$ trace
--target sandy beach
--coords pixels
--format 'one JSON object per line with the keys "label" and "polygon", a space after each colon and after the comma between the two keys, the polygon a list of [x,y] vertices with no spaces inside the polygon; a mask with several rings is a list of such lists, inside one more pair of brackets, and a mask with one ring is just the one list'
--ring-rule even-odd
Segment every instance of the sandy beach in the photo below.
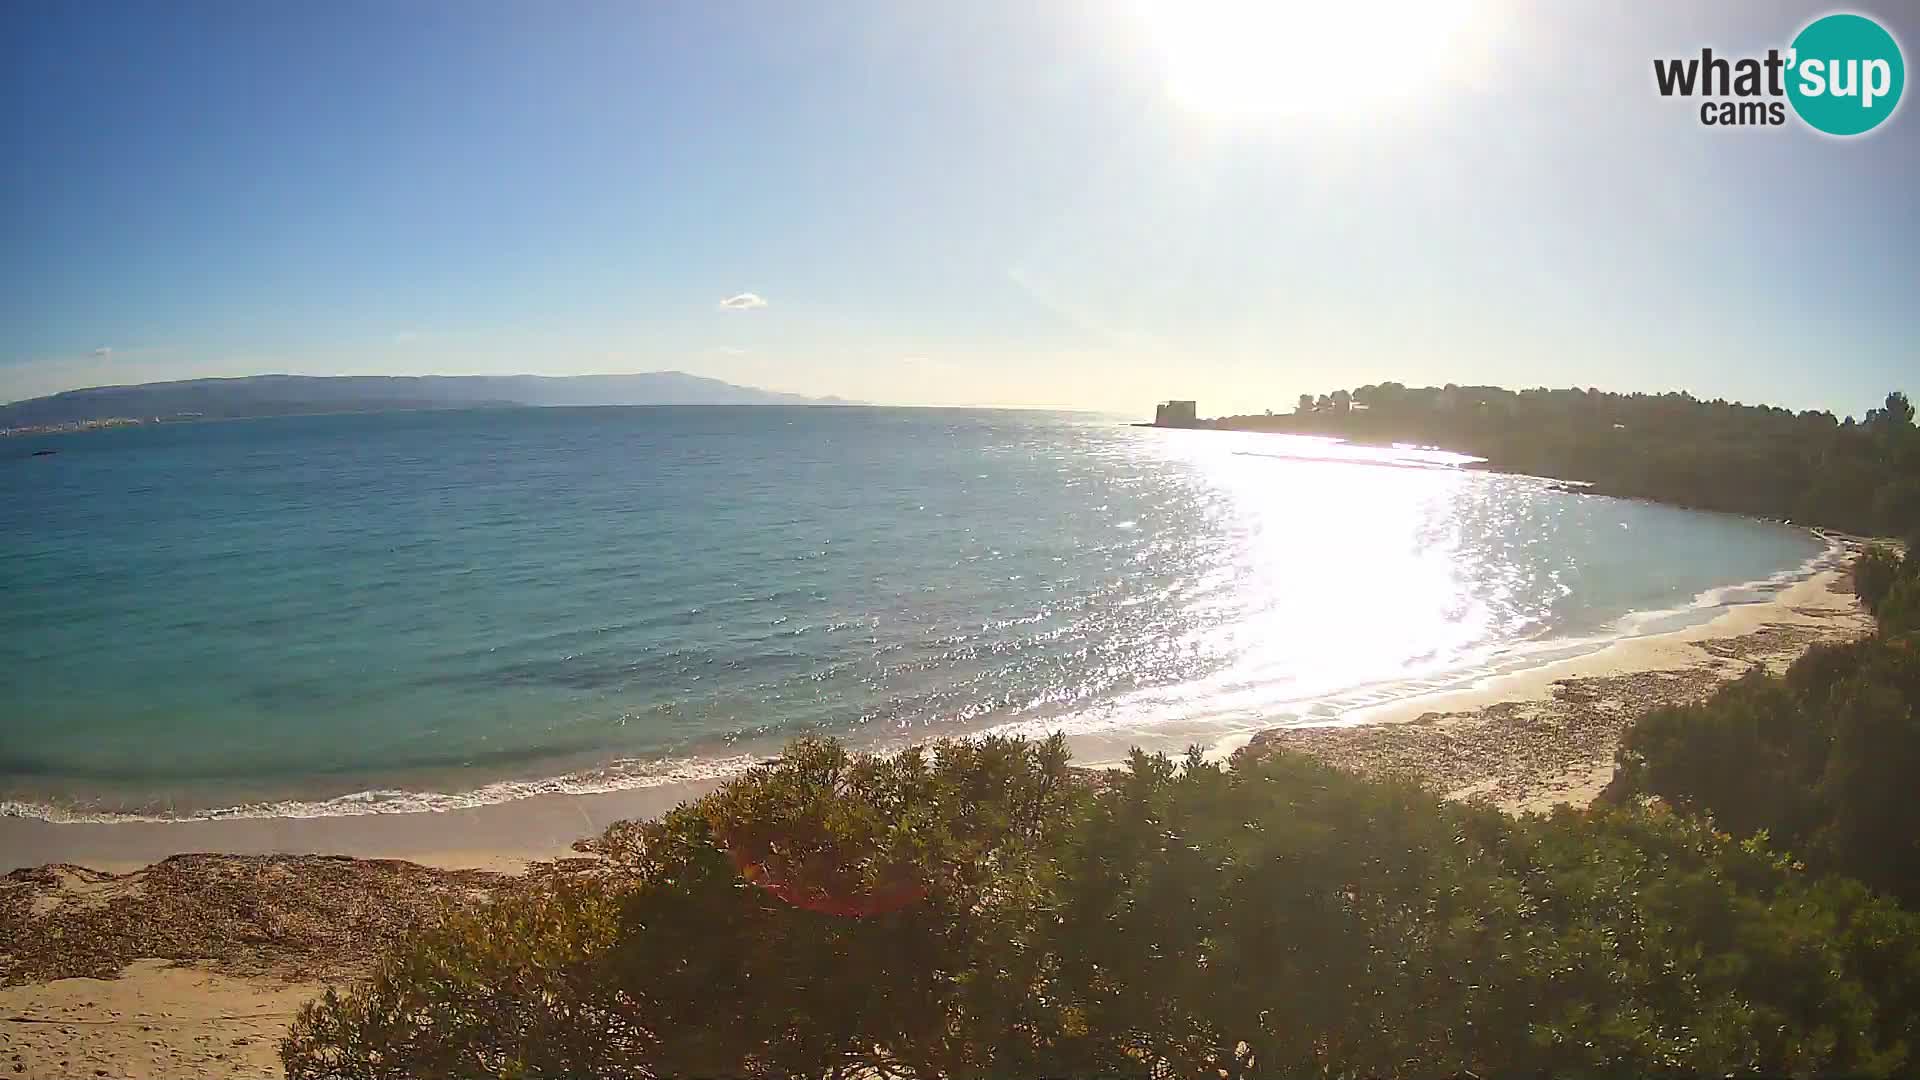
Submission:
{"label": "sandy beach", "polygon": [[1872,632],[1873,620],[1854,599],[1847,570],[1817,572],[1767,602],[1733,606],[1706,623],[1675,632],[1622,640],[1590,654],[1490,679],[1469,689],[1420,697],[1352,714],[1335,725],[1270,730],[1253,736],[1244,753],[1282,747],[1365,773],[1410,775],[1449,798],[1484,800],[1511,812],[1543,812],[1562,802],[1584,807],[1612,780],[1614,752],[1622,732],[1635,717],[1655,707],[1695,702],[1759,666],[1779,672],[1815,643],[1850,640]]}
{"label": "sandy beach", "polygon": [[[544,797],[453,812],[318,818],[59,824],[19,817],[0,820],[0,939],[0,1076],[52,1077],[278,1076],[276,1044],[301,1001],[364,972],[382,945],[439,908],[544,874],[581,869],[572,844],[620,819],[653,816],[706,787],[673,786],[592,795]],[[1872,630],[1842,571],[1827,569],[1763,602],[1738,605],[1683,631],[1623,640],[1587,655],[1487,680],[1466,690],[1425,696],[1351,714],[1335,725],[1261,731],[1238,752],[1254,755],[1281,746],[1364,772],[1412,775],[1450,798],[1485,800],[1515,813],[1589,802],[1607,786],[1620,734],[1635,715],[1655,706],[1696,700],[1758,666],[1780,670],[1813,643],[1853,638]]]}
{"label": "sandy beach", "polygon": [[253,1077],[281,1075],[276,1046],[300,1007],[330,984],[343,984],[366,972],[373,958],[417,923],[443,908],[525,883],[532,874],[566,872],[592,860],[576,859],[505,874],[479,869],[439,869],[402,861],[320,856],[187,855],[120,875],[67,864],[16,871],[0,883],[0,1063],[0,1073],[35,1077]]}

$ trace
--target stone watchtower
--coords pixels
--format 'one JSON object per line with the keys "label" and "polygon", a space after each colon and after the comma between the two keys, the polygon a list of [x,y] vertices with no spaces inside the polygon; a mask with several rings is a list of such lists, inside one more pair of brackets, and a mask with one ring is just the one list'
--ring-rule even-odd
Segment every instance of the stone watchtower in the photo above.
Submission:
{"label": "stone watchtower", "polygon": [[1155,426],[1170,427],[1192,427],[1197,425],[1197,415],[1196,402],[1192,400],[1169,400],[1156,406]]}

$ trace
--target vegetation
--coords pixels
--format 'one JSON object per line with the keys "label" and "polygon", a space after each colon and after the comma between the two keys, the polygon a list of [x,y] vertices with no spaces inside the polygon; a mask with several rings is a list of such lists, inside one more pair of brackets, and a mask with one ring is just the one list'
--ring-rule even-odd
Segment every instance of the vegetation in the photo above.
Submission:
{"label": "vegetation", "polygon": [[1487,458],[1492,468],[1591,483],[1601,493],[1647,498],[1693,507],[1795,520],[1864,534],[1902,536],[1920,530],[1920,431],[1915,430],[1913,405],[1898,391],[1859,422],[1831,414],[1697,399],[1685,393],[1627,395],[1580,389],[1512,391],[1493,386],[1410,388],[1391,382],[1314,397],[1302,395],[1293,415],[1235,416],[1206,422],[1217,427],[1339,436],[1364,442],[1432,445]]}
{"label": "vegetation", "polygon": [[[545,875],[478,905],[458,906],[399,944],[370,981],[304,1008],[281,1049],[289,1078],[375,1080],[439,1076],[949,1078],[1013,1075],[1227,1078],[1479,1075],[1909,1075],[1920,1069],[1920,804],[1909,796],[1920,767],[1920,551],[1873,548],[1855,565],[1855,588],[1880,625],[1868,641],[1813,648],[1781,676],[1755,672],[1699,705],[1657,710],[1636,722],[1622,742],[1617,790],[1623,806],[1515,820],[1401,783],[1362,779],[1286,753],[1220,765],[1136,753],[1125,770],[1095,776],[1070,769],[1062,741],[949,743],[880,760],[814,740],[656,822],[618,824],[595,842],[596,870]],[[1413,391],[1390,384],[1302,401],[1298,415],[1214,422],[1445,444],[1524,471],[1595,480],[1602,490],[1920,537],[1920,442],[1902,394],[1861,423],[1687,398],[1471,388]]]}
{"label": "vegetation", "polygon": [[1135,753],[1125,770],[1096,776],[1070,769],[1062,741],[980,740],[876,759],[814,740],[656,822],[618,824],[597,840],[595,872],[548,875],[445,916],[403,942],[366,984],[307,1006],[281,1048],[290,1078],[782,1076],[927,1078],[1018,1075],[1228,1078],[1477,1075],[1909,1075],[1920,1065],[1920,911],[1920,861],[1920,808],[1908,795],[1920,765],[1920,549],[1872,548],[1854,565],[1855,588],[1880,625],[1867,641],[1813,648],[1780,677],[1757,671],[1698,705],[1655,710],[1630,728],[1620,751],[1618,792],[1661,801],[1513,820],[1489,809],[1442,802],[1411,784],[1362,779],[1287,753],[1221,765]]}
{"label": "vegetation", "polygon": [[1126,770],[1097,777],[1071,771],[1060,741],[948,744],[886,760],[852,756],[832,742],[797,742],[783,758],[656,822],[618,825],[599,840],[605,871],[550,879],[448,917],[402,946],[366,985],[308,1006],[282,1047],[289,1077],[582,1076],[946,1077],[1092,1074],[1170,1077],[1674,1074],[1680,1072],[1892,1075],[1910,1070],[1920,1041],[1920,919],[1852,882],[1810,876],[1758,839],[1739,841],[1696,820],[1636,808],[1512,820],[1488,809],[1442,803],[1416,787],[1360,779],[1288,754],[1220,766],[1136,754]]}
{"label": "vegetation", "polygon": [[1878,618],[1879,633],[1864,642],[1810,649],[1782,676],[1752,673],[1700,705],[1654,710],[1629,729],[1619,754],[1621,784],[1626,791],[1658,796],[1681,810],[1710,815],[1721,827],[1739,835],[1760,834],[1818,868],[1852,876],[1920,907],[1920,805],[1913,797],[1913,777],[1920,774],[1920,551],[1910,544],[1904,558],[1887,548],[1870,549],[1855,565],[1855,590]]}

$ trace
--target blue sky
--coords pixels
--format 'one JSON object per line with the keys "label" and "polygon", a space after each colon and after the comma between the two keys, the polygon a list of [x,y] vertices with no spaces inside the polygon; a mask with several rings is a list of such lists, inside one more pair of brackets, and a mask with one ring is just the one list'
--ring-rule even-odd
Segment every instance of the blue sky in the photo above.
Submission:
{"label": "blue sky", "polygon": [[[769,388],[907,404],[1033,404],[1145,412],[1161,396],[1199,397],[1204,413],[1287,407],[1298,393],[1393,379],[1663,390],[1861,413],[1895,385],[1920,392],[1920,116],[1910,101],[1875,134],[1841,142],[1802,128],[1703,128],[1695,104],[1656,96],[1651,60],[1715,50],[1761,54],[1828,7],[1804,4],[1549,4],[1502,0],[1276,5],[1027,2],[779,4],[207,3],[0,5],[0,214],[0,401],[97,383],[278,371],[317,373],[604,372],[676,368]],[[1911,6],[1854,7],[1881,19],[1914,55],[1920,24]]]}

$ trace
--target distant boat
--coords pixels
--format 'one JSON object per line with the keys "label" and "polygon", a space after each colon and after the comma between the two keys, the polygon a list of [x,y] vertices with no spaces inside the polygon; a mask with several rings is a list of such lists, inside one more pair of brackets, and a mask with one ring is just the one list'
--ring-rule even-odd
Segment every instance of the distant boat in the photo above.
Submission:
{"label": "distant boat", "polygon": [[31,456],[50,456],[58,453],[58,450],[48,449],[39,449],[32,452]]}

